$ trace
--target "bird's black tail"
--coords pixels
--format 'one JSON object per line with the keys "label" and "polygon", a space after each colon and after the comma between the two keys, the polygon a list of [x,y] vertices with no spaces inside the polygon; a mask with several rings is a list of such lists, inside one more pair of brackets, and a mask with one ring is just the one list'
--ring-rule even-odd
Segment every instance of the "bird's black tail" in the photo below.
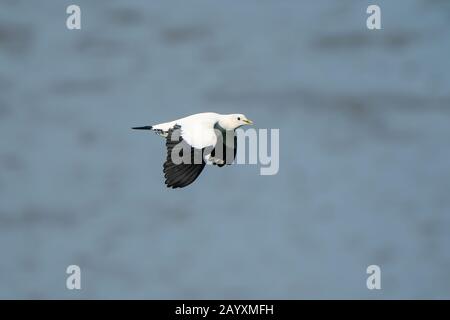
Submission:
{"label": "bird's black tail", "polygon": [[153,127],[151,126],[143,126],[141,127],[134,127],[131,129],[140,130],[152,130]]}

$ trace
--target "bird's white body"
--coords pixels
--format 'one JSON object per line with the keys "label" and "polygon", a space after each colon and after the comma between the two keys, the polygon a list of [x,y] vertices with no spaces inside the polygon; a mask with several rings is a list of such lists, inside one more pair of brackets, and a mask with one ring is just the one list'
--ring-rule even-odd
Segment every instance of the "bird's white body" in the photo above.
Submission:
{"label": "bird's white body", "polygon": [[240,126],[250,123],[244,115],[238,114],[226,115],[210,112],[205,112],[192,115],[183,118],[168,122],[155,125],[152,126],[152,130],[159,132],[159,134],[165,137],[167,136],[167,132],[176,125],[181,126],[181,133],[183,138],[187,143],[195,148],[201,149],[206,147],[215,145],[217,141],[217,137],[214,128],[217,123],[226,130],[233,130]]}
{"label": "bird's white body", "polygon": [[166,132],[171,129],[176,125],[181,126],[182,137],[189,145],[200,149],[209,146],[215,145],[217,141],[217,137],[214,131],[214,126],[220,119],[220,115],[216,113],[209,112],[203,113],[196,114],[169,122],[158,124],[151,127],[156,130],[161,130],[163,136],[166,136]]}

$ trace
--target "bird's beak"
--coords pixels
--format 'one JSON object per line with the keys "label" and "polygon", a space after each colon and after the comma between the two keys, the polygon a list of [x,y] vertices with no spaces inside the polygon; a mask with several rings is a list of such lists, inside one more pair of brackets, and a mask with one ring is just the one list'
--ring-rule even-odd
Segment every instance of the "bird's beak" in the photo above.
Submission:
{"label": "bird's beak", "polygon": [[140,130],[150,130],[153,128],[150,126],[143,126],[141,127],[134,127],[131,129]]}
{"label": "bird's beak", "polygon": [[253,123],[254,122],[248,119],[245,119],[242,121],[249,125],[252,125]]}

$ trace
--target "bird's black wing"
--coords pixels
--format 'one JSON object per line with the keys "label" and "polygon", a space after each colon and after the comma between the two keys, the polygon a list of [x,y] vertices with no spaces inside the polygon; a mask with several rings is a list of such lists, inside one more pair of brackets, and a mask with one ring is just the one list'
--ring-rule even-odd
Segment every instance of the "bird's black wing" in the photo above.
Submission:
{"label": "bird's black wing", "polygon": [[216,128],[217,143],[211,153],[211,156],[215,158],[215,159],[219,159],[223,161],[223,163],[219,163],[216,161],[212,164],[222,167],[225,165],[231,165],[236,157],[237,149],[237,138],[234,130],[232,131],[227,131]]}
{"label": "bird's black wing", "polygon": [[[181,127],[177,125],[172,129],[170,129],[166,138],[167,157],[164,166],[165,182],[168,188],[182,188],[192,183],[200,174],[205,167],[205,163],[203,157],[203,149],[196,149],[189,145],[181,136]],[[180,163],[179,158],[184,158],[188,160]],[[190,156],[183,157],[186,152],[190,152]],[[177,159],[172,158],[176,155]]]}

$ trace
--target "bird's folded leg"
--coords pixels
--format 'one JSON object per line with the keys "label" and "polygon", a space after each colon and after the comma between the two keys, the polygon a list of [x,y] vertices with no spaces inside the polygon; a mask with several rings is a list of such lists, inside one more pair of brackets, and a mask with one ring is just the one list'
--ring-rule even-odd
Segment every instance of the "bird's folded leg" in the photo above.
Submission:
{"label": "bird's folded leg", "polygon": [[218,165],[222,165],[226,162],[222,159],[211,156],[211,154],[209,154],[205,156],[205,161],[206,159],[207,164]]}

